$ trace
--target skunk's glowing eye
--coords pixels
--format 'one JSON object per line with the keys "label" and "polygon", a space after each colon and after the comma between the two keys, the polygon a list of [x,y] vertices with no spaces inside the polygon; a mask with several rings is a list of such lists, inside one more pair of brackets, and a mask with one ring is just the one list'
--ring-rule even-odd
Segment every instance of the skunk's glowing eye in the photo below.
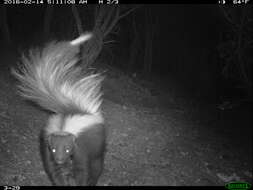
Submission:
{"label": "skunk's glowing eye", "polygon": [[66,153],[69,153],[69,149],[66,149]]}
{"label": "skunk's glowing eye", "polygon": [[56,149],[52,149],[52,152],[55,153],[56,151]]}

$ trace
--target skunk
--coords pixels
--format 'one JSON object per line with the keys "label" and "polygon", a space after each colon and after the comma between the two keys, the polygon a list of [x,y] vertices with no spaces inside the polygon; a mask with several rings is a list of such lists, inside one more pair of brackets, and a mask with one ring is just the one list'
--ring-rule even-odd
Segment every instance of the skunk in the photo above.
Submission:
{"label": "skunk", "polygon": [[17,78],[20,83],[18,87],[20,95],[29,100],[34,102],[52,113],[48,120],[47,126],[41,131],[41,149],[43,164],[48,175],[54,185],[96,185],[97,181],[100,176],[103,169],[106,135],[104,124],[104,119],[101,112],[102,97],[101,84],[104,78],[101,73],[95,73],[86,68],[84,71],[77,65],[80,48],[80,45],[88,40],[92,37],[92,33],[87,33],[72,41],[51,42],[41,49],[31,49],[26,57],[24,54],[21,59],[21,63],[16,69],[12,68],[12,74]]}

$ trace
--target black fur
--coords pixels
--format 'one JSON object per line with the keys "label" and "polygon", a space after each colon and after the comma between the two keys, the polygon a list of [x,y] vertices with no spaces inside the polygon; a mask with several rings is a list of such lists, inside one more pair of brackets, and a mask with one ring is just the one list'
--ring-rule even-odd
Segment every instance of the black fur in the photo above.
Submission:
{"label": "black fur", "polygon": [[[71,137],[71,134],[65,136],[52,134],[48,135],[45,131],[42,131],[41,136],[41,152],[44,166],[47,173],[50,179],[54,185],[58,185],[62,186],[67,185],[78,185],[83,186],[87,185],[91,186],[96,185],[97,181],[100,176],[103,169],[104,159],[105,146],[106,134],[104,126],[102,124],[93,126],[88,130],[84,132],[79,134],[77,138],[73,138],[73,141],[70,141]],[[73,146],[68,156],[59,156],[57,152],[53,153],[51,144],[49,144],[53,141],[63,141],[57,144],[58,148],[62,148],[62,146]],[[59,159],[61,163],[59,165]]]}

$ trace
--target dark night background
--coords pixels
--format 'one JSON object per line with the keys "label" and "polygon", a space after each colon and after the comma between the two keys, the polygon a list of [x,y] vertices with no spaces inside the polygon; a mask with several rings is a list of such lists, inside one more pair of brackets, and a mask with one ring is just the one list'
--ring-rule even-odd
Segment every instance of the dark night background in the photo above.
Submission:
{"label": "dark night background", "polygon": [[[232,30],[229,23],[219,9],[218,5],[153,5],[150,13],[155,15],[157,20],[154,37],[153,52],[153,62],[151,75],[157,77],[163,77],[163,80],[168,80],[172,77],[179,81],[191,92],[195,94],[201,93],[201,97],[218,101],[220,96],[225,96],[228,98],[242,98],[232,96],[247,96],[245,90],[234,90],[235,86],[239,80],[236,76],[228,82],[222,75],[223,64],[219,56],[218,47],[223,41],[222,36]],[[37,45],[44,41],[42,39],[43,29],[43,16],[45,12],[45,7],[41,6],[35,6],[31,7],[27,6],[8,7],[7,14],[11,37],[16,47],[22,46]],[[118,24],[120,31],[119,35],[115,37],[110,37],[118,41],[111,48],[116,59],[112,65],[119,67],[125,72],[127,69],[127,60],[130,52],[131,34],[131,20],[127,17],[120,20]],[[52,29],[50,39],[72,39],[77,33],[74,29],[70,7],[66,6],[56,7],[51,25]],[[143,8],[141,8],[133,14],[136,18],[137,28],[141,34],[145,34],[147,26],[145,26],[145,21],[143,15]],[[92,30],[92,10],[89,9],[84,15],[86,20],[84,29]],[[131,72],[138,72],[142,73],[143,63],[144,59],[140,56],[136,58],[139,64],[135,64]],[[144,47],[146,42],[142,42]]]}
{"label": "dark night background", "polygon": [[[111,33],[104,38],[104,42],[113,41],[112,43],[104,43],[102,50],[94,64],[99,68],[106,69],[109,79],[105,83],[105,99],[127,106],[130,101],[134,107],[138,105],[146,106],[152,110],[161,109],[161,113],[170,113],[167,109],[178,108],[192,112],[183,116],[183,120],[189,117],[193,121],[203,122],[205,126],[200,129],[204,133],[211,128],[215,131],[213,139],[222,134],[216,131],[224,130],[224,139],[235,142],[230,144],[231,149],[222,147],[222,151],[226,149],[233,151],[241,150],[245,151],[246,165],[252,167],[252,158],[249,151],[252,147],[251,121],[252,101],[252,82],[251,78],[252,56],[252,21],[245,21],[241,31],[235,25],[240,26],[240,18],[252,18],[252,11],[250,6],[232,8],[228,6],[222,11],[218,4],[186,5],[160,4],[162,5],[142,5],[118,21]],[[1,54],[1,74],[10,72],[7,68],[15,65],[21,53],[35,46],[43,47],[44,43],[49,40],[70,40],[79,36],[71,10],[71,6],[55,6],[50,22],[50,31],[48,36],[44,37],[44,18],[47,6],[22,6],[17,6],[6,6],[0,8],[2,19],[6,16],[9,29],[10,41],[7,41],[4,34],[3,26],[0,34]],[[94,5],[77,6],[81,17],[84,31],[93,29],[94,23]],[[149,102],[142,92],[132,95],[122,93],[124,87],[117,83],[117,80],[122,80],[121,76],[126,77],[125,84],[130,80],[139,85],[141,89],[146,89],[152,99],[157,99]],[[145,70],[145,52],[148,45],[147,37],[149,29],[153,31],[151,53],[151,68]],[[222,185],[214,179],[210,179],[198,184],[186,180],[182,183],[174,183],[181,185],[193,184],[198,185]],[[121,5],[121,12],[127,11],[137,5]],[[243,173],[245,177],[230,179],[234,180],[252,178],[252,173]],[[134,63],[130,61],[131,54],[136,46],[136,53],[134,57]],[[14,91],[14,81],[9,75],[5,80],[9,80]],[[237,159],[238,163],[242,164],[241,160],[230,155],[229,160]],[[134,38],[136,34],[138,39],[137,46],[133,45]],[[232,23],[226,18],[225,13],[229,13]],[[240,139],[237,135],[245,135],[245,140]],[[156,24],[152,29],[148,22]],[[136,25],[134,34],[133,21]],[[238,58],[235,51],[239,49]],[[156,183],[168,185],[171,183]],[[237,170],[244,170],[238,166]],[[118,97],[117,92],[123,96]],[[251,45],[246,44],[251,41]],[[147,9],[149,17],[147,17]]]}

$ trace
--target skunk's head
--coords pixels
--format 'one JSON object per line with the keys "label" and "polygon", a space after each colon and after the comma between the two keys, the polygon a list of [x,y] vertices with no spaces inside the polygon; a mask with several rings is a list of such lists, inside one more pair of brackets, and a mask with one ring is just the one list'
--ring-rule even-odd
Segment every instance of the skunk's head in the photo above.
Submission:
{"label": "skunk's head", "polygon": [[48,136],[48,147],[53,157],[55,162],[58,164],[63,164],[70,160],[72,153],[73,155],[75,144],[75,140],[74,135],[65,133],[66,134],[52,134]]}

